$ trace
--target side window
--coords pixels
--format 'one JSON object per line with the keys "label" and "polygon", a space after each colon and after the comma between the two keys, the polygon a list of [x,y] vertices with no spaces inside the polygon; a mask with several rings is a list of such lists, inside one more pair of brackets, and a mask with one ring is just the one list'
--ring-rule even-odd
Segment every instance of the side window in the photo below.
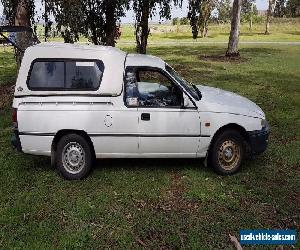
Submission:
{"label": "side window", "polygon": [[169,86],[173,85],[171,83],[164,75],[157,71],[143,70],[139,70],[138,72],[138,76],[139,82],[151,83],[155,83],[159,84],[163,86]]}
{"label": "side window", "polygon": [[36,88],[63,88],[64,86],[64,62],[54,62],[52,61],[46,62],[36,61],[38,62],[34,62],[28,84],[29,87],[33,89]]}
{"label": "side window", "polygon": [[138,68],[134,69],[127,69],[125,78],[126,88],[126,102],[128,106],[151,107],[181,107],[183,98],[181,90],[171,81],[162,73],[158,70],[152,69],[141,69]]}
{"label": "side window", "polygon": [[94,62],[85,62],[69,61],[71,62],[66,62],[66,86],[64,86],[68,89],[94,89],[98,88],[100,84],[100,80],[102,79],[103,69],[100,63]]}
{"label": "side window", "polygon": [[101,61],[81,60],[75,61],[77,60],[55,61],[52,59],[48,61],[43,61],[35,61],[32,66],[30,75],[28,81],[28,87],[33,90],[57,90],[61,91],[66,90],[81,90],[85,91],[98,89],[100,85],[102,78],[104,70],[104,66]]}

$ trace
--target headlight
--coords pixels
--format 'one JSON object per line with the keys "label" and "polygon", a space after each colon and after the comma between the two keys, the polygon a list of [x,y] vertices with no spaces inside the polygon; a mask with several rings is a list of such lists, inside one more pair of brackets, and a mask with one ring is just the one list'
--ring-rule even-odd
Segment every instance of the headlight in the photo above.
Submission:
{"label": "headlight", "polygon": [[261,119],[261,123],[262,129],[267,128],[269,126],[268,123],[265,119]]}

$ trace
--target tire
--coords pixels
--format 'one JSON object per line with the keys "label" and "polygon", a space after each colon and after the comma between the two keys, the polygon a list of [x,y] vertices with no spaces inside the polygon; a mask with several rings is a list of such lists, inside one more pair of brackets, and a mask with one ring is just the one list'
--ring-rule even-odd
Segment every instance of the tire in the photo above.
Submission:
{"label": "tire", "polygon": [[208,153],[208,164],[213,168],[215,172],[221,175],[230,175],[235,173],[239,170],[244,158],[245,154],[245,146],[244,139],[240,133],[235,130],[229,129],[220,133],[213,141]]}
{"label": "tire", "polygon": [[56,156],[56,165],[57,169],[62,175],[65,179],[72,180],[78,180],[83,178],[87,176],[91,169],[93,160],[92,149],[90,145],[85,138],[79,135],[75,134],[69,134],[62,137],[58,143],[57,147]]}

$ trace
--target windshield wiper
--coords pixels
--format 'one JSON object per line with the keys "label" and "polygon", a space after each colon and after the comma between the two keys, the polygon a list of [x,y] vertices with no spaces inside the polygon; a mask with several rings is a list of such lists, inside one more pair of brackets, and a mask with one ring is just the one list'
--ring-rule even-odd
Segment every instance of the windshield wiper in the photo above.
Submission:
{"label": "windshield wiper", "polygon": [[194,89],[196,92],[199,98],[200,101],[202,98],[202,94],[200,90],[195,86],[197,85],[191,84]]}

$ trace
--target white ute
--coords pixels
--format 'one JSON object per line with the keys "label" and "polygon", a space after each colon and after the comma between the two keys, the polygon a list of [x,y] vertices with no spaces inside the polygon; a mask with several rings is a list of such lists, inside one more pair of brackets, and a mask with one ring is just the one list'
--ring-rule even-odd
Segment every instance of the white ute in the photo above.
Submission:
{"label": "white ute", "polygon": [[26,50],[19,73],[14,94],[13,113],[14,135],[12,139],[13,146],[24,153],[51,156],[52,162],[66,179],[80,179],[86,176],[92,168],[93,158],[206,158],[209,165],[219,174],[234,174],[239,168],[246,155],[262,153],[266,149],[269,132],[269,127],[262,110],[255,104],[249,100],[233,93],[210,87],[189,84],[176,73],[173,68],[157,57],[143,55],[127,54],[116,48],[98,46],[46,43],[30,47]]}

